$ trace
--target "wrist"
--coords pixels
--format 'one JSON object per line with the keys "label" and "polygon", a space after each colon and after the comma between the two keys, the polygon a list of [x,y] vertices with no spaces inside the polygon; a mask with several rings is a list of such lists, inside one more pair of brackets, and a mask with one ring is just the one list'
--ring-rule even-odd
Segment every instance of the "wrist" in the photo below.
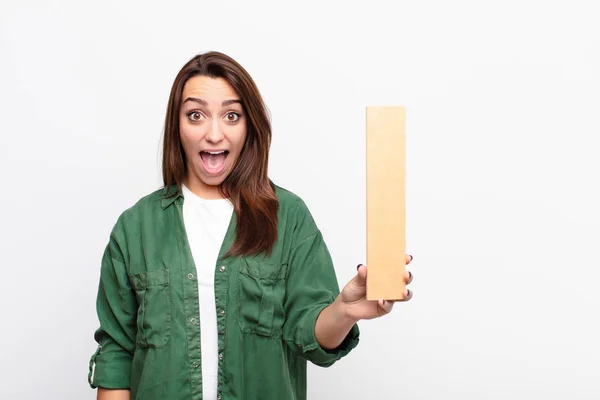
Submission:
{"label": "wrist", "polygon": [[335,349],[342,343],[356,322],[355,320],[348,315],[347,306],[339,296],[330,305],[324,308],[317,318],[315,326],[315,336],[320,346],[325,349]]}
{"label": "wrist", "polygon": [[348,304],[344,302],[340,294],[334,301],[331,306],[332,306],[332,313],[336,319],[337,323],[345,325],[351,326],[358,322],[358,320],[351,317],[348,311]]}

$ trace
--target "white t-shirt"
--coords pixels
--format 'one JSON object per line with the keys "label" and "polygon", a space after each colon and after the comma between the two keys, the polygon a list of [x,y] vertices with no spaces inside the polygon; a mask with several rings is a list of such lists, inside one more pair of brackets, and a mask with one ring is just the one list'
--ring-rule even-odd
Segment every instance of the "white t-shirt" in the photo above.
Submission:
{"label": "white t-shirt", "polygon": [[217,259],[232,216],[233,206],[230,201],[226,199],[210,200],[202,199],[183,186],[182,190],[184,197],[183,213],[184,223],[189,243],[196,268],[199,294],[199,298],[201,337],[201,352],[203,395],[204,400],[213,400],[217,399],[218,369],[218,343],[217,312],[215,303],[214,282],[214,277]]}

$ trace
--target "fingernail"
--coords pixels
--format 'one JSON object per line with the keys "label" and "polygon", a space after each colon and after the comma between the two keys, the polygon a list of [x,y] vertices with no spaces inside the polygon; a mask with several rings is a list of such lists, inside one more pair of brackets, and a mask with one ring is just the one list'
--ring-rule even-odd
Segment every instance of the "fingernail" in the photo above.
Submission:
{"label": "fingernail", "polygon": [[412,280],[413,276],[411,271],[409,271],[409,280]]}
{"label": "fingernail", "polygon": [[407,289],[407,298],[409,298],[411,294],[411,293],[410,289]]}
{"label": "fingernail", "polygon": [[358,270],[362,264],[358,264],[357,269]]}
{"label": "fingernail", "polygon": [[414,258],[413,255],[410,255],[411,259],[411,263]]}
{"label": "fingernail", "polygon": [[386,301],[384,300],[382,300],[382,304],[385,305],[386,303]]}

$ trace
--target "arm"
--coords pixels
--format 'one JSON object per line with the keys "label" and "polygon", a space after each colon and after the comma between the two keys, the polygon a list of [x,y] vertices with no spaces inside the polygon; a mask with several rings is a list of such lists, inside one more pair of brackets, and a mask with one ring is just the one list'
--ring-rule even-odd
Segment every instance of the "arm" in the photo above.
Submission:
{"label": "arm", "polygon": [[[111,235],[110,241],[106,248],[102,260],[96,307],[100,326],[96,331],[94,337],[98,344],[98,348],[90,361],[89,382],[92,388],[129,390],[132,360],[135,349],[135,340],[137,332],[137,317],[138,305],[135,293],[130,284],[126,266],[127,257],[122,252],[126,247],[118,244],[125,243],[122,225],[118,223]],[[118,392],[99,391],[98,396],[116,396]]]}
{"label": "arm", "polygon": [[[391,311],[393,306],[394,302],[381,300],[377,301],[366,301],[366,292],[367,266],[359,265],[356,276],[345,286],[341,294],[336,298],[334,302],[323,310],[320,314],[315,325],[315,335],[320,345],[326,349],[334,349],[340,345],[354,324],[361,319],[371,319],[383,316]],[[406,272],[404,278],[406,284],[410,284],[412,280],[412,273]],[[403,301],[411,300],[412,292],[406,288]],[[412,256],[406,254],[406,266],[412,261]]]}
{"label": "arm", "polygon": [[97,400],[130,400],[130,390],[114,390],[110,389],[98,388],[98,393]]}
{"label": "arm", "polygon": [[[359,330],[357,325],[349,319],[345,318],[338,307],[340,302],[336,300],[339,294],[339,288],[330,255],[320,232],[310,228],[313,232],[296,243],[289,259],[285,307],[286,319],[283,335],[286,342],[291,347],[302,357],[319,366],[328,367],[347,354],[359,343]],[[341,322],[340,328],[336,325]]]}
{"label": "arm", "polygon": [[335,349],[341,344],[357,321],[353,320],[346,315],[342,303],[341,296],[338,296],[334,302],[320,313],[315,326],[315,336],[319,344],[325,349]]}

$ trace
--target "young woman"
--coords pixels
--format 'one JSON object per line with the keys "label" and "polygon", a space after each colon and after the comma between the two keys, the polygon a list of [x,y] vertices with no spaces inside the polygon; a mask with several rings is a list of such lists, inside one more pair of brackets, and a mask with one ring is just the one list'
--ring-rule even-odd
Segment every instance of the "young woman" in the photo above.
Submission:
{"label": "young woman", "polygon": [[[302,199],[270,182],[267,172],[271,128],[264,102],[252,78],[237,62],[222,53],[210,52],[193,57],[178,74],[171,89],[164,131],[163,168],[164,188],[143,198],[119,217],[103,255],[97,305],[100,326],[94,336],[99,345],[90,362],[90,385],[98,390],[98,399],[176,400],[181,399],[306,399],[306,361],[328,367],[356,347],[359,336],[357,321],[379,317],[392,311],[393,302],[365,300],[367,267],[359,264],[357,274],[340,293],[332,261],[321,234]],[[404,278],[408,284],[413,277],[409,272]],[[413,296],[407,289],[405,301]]]}

